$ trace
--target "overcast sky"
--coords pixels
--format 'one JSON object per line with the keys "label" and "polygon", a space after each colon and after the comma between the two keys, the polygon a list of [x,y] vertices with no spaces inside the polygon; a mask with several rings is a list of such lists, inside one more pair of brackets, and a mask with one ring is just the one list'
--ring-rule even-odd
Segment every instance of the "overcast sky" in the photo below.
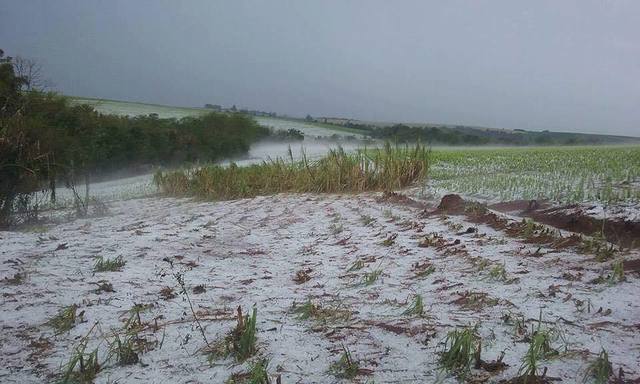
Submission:
{"label": "overcast sky", "polygon": [[296,115],[337,116],[380,121],[431,122],[540,130],[553,130],[640,135],[640,1],[556,1],[449,1],[343,1],[141,1],[69,1],[1,0],[0,5],[0,46],[6,53],[39,59],[56,89],[66,94],[198,107],[206,103],[232,105]]}

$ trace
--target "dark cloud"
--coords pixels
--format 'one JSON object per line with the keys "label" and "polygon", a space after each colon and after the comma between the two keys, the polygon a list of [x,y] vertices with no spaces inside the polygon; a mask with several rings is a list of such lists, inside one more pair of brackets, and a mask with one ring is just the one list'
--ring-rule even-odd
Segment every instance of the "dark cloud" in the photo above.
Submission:
{"label": "dark cloud", "polygon": [[422,1],[128,1],[49,1],[15,0],[0,4],[0,45],[9,54],[39,58],[59,91],[69,94],[180,105],[230,104],[291,114],[345,116],[369,120],[402,121],[423,121],[531,129],[543,129],[640,135],[640,1]]}

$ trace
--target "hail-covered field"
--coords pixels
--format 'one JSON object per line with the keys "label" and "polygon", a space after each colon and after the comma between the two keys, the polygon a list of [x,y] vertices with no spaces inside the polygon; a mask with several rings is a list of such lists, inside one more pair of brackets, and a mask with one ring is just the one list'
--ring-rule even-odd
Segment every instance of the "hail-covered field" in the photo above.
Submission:
{"label": "hail-covered field", "polygon": [[91,106],[97,111],[104,114],[112,114],[124,116],[137,116],[155,114],[160,118],[175,118],[179,119],[184,117],[197,116],[205,114],[210,111],[203,108],[180,107],[154,104],[152,104],[104,99],[75,97],[70,97],[71,102],[75,104],[86,104]]}
{"label": "hail-covered field", "polygon": [[[190,383],[243,382],[248,372],[264,368],[272,381],[281,376],[281,383],[312,382],[458,382],[457,378],[444,368],[453,330],[472,335],[473,356],[481,343],[479,359],[468,355],[472,369],[463,376],[469,382],[497,382],[518,376],[527,366],[527,354],[541,334],[546,349],[534,360],[539,373],[564,382],[581,381],[604,348],[616,373],[620,368],[628,379],[640,376],[640,304],[637,300],[640,278],[629,270],[620,276],[616,265],[629,265],[640,256],[638,250],[622,250],[602,263],[592,251],[580,248],[567,233],[551,232],[504,217],[489,220],[475,214],[452,215],[400,196],[366,195],[281,195],[225,202],[202,202],[169,198],[152,198],[112,202],[109,216],[75,220],[47,227],[39,232],[1,232],[2,333],[0,337],[0,376],[5,383],[39,383],[60,380],[72,365],[77,373],[82,355],[85,373],[97,383],[179,382]],[[254,349],[244,356],[234,337],[238,307],[246,314],[256,310]],[[92,366],[94,356],[100,367]]]}
{"label": "hail-covered field", "polygon": [[[112,383],[174,382],[185,383],[265,383],[265,373],[272,383],[410,383],[415,382],[522,383],[522,375],[533,372],[545,378],[528,382],[599,383],[609,371],[624,384],[640,378],[640,251],[633,237],[640,219],[640,147],[466,148],[434,148],[428,180],[401,194],[366,193],[354,195],[288,194],[219,202],[160,197],[150,174],[91,184],[90,192],[98,201],[88,218],[73,217],[71,190],[58,191],[59,206],[49,223],[0,233],[0,383],[83,382]],[[311,137],[335,134],[325,127],[288,120],[259,118],[258,122],[279,129],[301,129],[310,139],[301,142],[312,160],[340,143],[349,150],[357,150],[357,141],[317,141]],[[535,223],[538,208],[555,215],[560,212],[572,221],[603,220],[602,231],[575,233]],[[256,143],[245,158],[232,159],[242,165],[288,155],[288,144]],[[138,114],[164,113],[129,103],[105,104],[104,111]],[[439,206],[441,197],[452,192],[462,195],[467,203]],[[617,220],[622,233],[605,232],[604,220]],[[524,210],[510,201],[536,199]],[[294,159],[300,152],[299,144],[291,147]]]}

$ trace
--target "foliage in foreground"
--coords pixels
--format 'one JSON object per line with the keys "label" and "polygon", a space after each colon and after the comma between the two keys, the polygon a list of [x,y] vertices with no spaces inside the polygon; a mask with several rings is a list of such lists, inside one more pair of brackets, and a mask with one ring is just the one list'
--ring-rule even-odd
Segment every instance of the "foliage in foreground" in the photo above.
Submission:
{"label": "foliage in foreground", "polygon": [[310,193],[329,193],[375,191],[400,189],[427,177],[429,150],[424,146],[419,144],[413,147],[394,147],[387,143],[384,147],[348,153],[341,149],[333,150],[325,157],[317,161],[311,161],[303,155],[301,161],[296,162],[290,153],[290,160],[277,159],[257,165],[239,167],[233,164],[227,167],[216,165],[205,167],[199,169],[157,173],[154,178],[155,183],[165,193],[175,196],[195,196],[215,200],[243,198],[287,192]]}
{"label": "foliage in foreground", "polygon": [[354,360],[348,348],[343,345],[343,353],[338,361],[334,362],[329,370],[338,378],[352,379],[358,375],[359,369],[359,365],[358,361]]}
{"label": "foliage in foreground", "polygon": [[533,331],[531,336],[528,350],[523,359],[518,373],[525,382],[539,378],[545,378],[547,370],[546,367],[541,369],[540,364],[541,361],[559,355],[558,351],[552,347],[552,340],[557,334],[554,329],[542,329],[542,315],[541,313],[537,329]]}
{"label": "foliage in foreground", "polygon": [[230,377],[224,384],[269,384],[272,382],[269,377],[267,369],[268,367],[269,361],[265,359],[261,359],[250,366],[249,372],[245,373],[235,374]]}
{"label": "foliage in foreground", "polygon": [[612,365],[609,360],[607,350],[602,349],[600,353],[596,359],[590,364],[587,370],[584,378],[585,383],[588,378],[592,378],[595,384],[605,384],[609,382],[609,378],[613,375],[613,369]]}
{"label": "foliage in foreground", "polygon": [[439,359],[440,366],[447,371],[463,377],[470,371],[472,364],[477,358],[476,356],[479,352],[480,344],[480,339],[474,328],[468,327],[460,330],[456,329],[448,333],[444,343],[444,348]]}
{"label": "foliage in foreground", "polygon": [[63,308],[52,318],[46,323],[56,330],[56,334],[60,334],[69,331],[76,324],[77,314],[76,314],[78,306],[74,304],[73,305],[67,306]]}
{"label": "foliage in foreground", "polygon": [[256,353],[256,345],[257,337],[256,333],[257,312],[257,308],[253,306],[252,314],[243,316],[241,308],[237,308],[237,323],[235,328],[209,352],[209,358],[210,362],[217,357],[225,357],[232,355],[238,362],[242,362]]}

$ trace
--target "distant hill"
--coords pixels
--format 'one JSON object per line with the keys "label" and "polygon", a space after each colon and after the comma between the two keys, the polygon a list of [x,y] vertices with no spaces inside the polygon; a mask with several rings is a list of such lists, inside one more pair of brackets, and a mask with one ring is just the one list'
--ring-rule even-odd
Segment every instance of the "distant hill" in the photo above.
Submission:
{"label": "distant hill", "polygon": [[[344,127],[378,139],[386,139],[404,142],[420,141],[446,145],[579,145],[602,144],[640,144],[640,138],[628,136],[595,134],[545,131],[530,131],[519,129],[504,129],[472,126],[420,123],[405,124],[401,123],[379,123],[332,117],[311,118],[311,121],[326,126]],[[309,122],[309,116],[304,120]]]}
{"label": "distant hill", "polygon": [[[420,141],[437,145],[576,145],[603,144],[640,144],[640,138],[627,136],[561,132],[543,131],[530,131],[518,129],[503,129],[483,127],[425,123],[392,123],[370,122],[338,117],[314,117],[308,116],[304,119],[275,116],[275,114],[241,109],[239,112],[259,117],[267,115],[272,116],[270,121],[283,121],[318,127],[323,129],[340,133],[347,133],[379,139],[406,142]],[[213,110],[209,108],[179,107],[146,103],[93,98],[68,96],[73,104],[90,104],[100,113],[133,116],[148,115],[153,114],[160,118],[181,118],[189,116],[200,116]],[[232,111],[227,108],[222,111]]]}
{"label": "distant hill", "polygon": [[211,110],[203,108],[177,107],[173,106],[116,100],[91,98],[83,97],[67,96],[72,104],[86,104],[90,105],[98,112],[106,114],[112,114],[124,116],[147,116],[153,114],[160,118],[181,118],[189,116],[201,116],[211,111]]}

